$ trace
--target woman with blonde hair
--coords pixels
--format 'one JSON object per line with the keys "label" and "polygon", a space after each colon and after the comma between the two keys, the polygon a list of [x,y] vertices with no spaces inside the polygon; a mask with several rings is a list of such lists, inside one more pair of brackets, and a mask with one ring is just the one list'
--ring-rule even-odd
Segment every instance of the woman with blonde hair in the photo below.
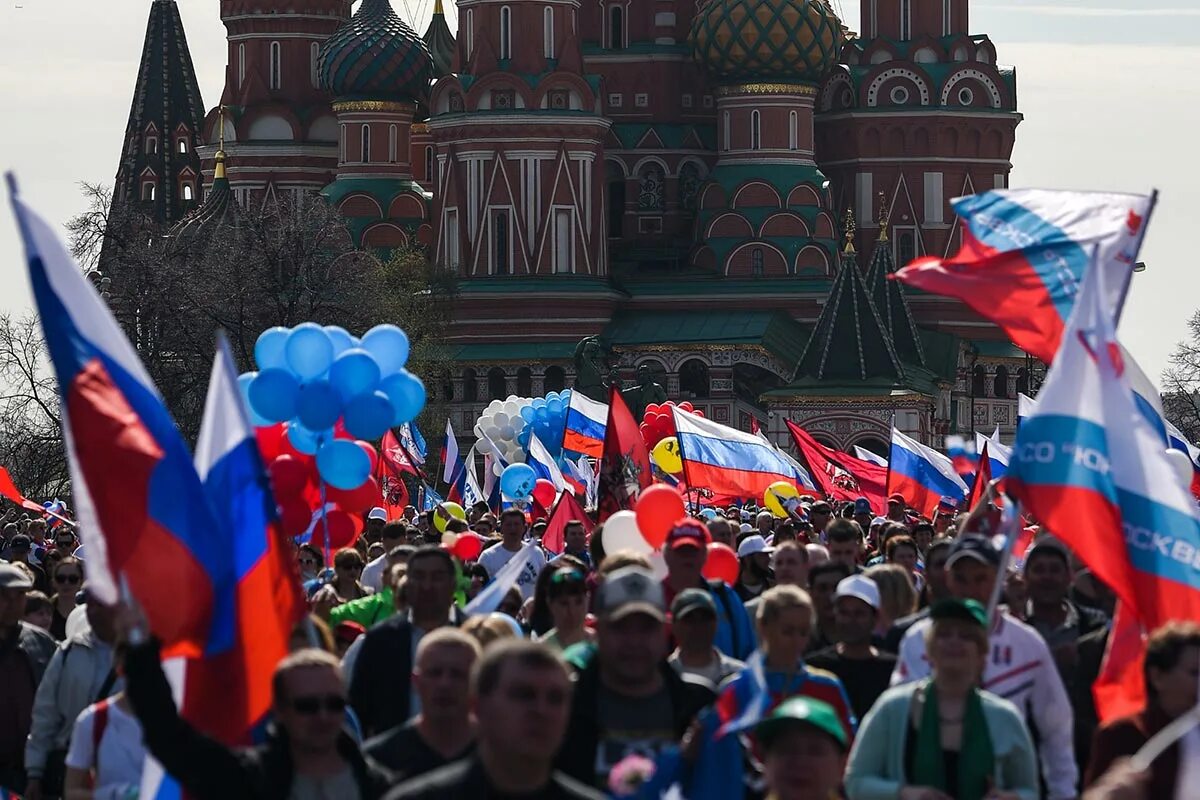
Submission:
{"label": "woman with blonde hair", "polygon": [[916,609],[918,596],[910,576],[906,569],[898,564],[880,564],[869,568],[863,573],[875,582],[879,590],[881,605],[878,614],[876,633],[881,636],[887,633],[894,621],[914,613]]}

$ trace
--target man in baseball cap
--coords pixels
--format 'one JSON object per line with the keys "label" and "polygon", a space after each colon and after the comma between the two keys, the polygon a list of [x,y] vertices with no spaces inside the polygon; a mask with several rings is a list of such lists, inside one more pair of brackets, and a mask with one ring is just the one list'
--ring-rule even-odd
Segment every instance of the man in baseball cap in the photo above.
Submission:
{"label": "man in baseball cap", "polygon": [[[705,581],[703,571],[708,558],[709,534],[703,523],[688,516],[677,521],[669,532],[663,546],[663,555],[668,571],[662,586],[666,602],[672,602],[677,594],[689,588],[702,588],[712,593],[718,612],[718,628],[714,646],[729,657],[745,660],[757,645],[755,633],[742,601],[732,587],[720,580]],[[730,557],[726,551],[722,557]]]}
{"label": "man in baseball cap", "polygon": [[875,581],[864,575],[852,575],[838,582],[834,595],[835,644],[808,657],[807,662],[810,666],[830,671],[837,675],[845,688],[856,716],[861,719],[884,691],[888,688],[896,660],[895,656],[880,650],[874,644],[881,602],[879,589]]}
{"label": "man in baseball cap", "polygon": [[848,735],[833,707],[823,701],[801,695],[784,701],[756,726],[755,735],[763,756],[763,772],[767,787],[767,796],[781,798],[827,798],[840,796],[840,787],[849,748]]}
{"label": "man in baseball cap", "polygon": [[735,590],[744,603],[754,599],[773,584],[771,566],[771,555],[775,548],[768,546],[762,535],[755,533],[744,537],[736,550],[739,561],[739,575]]}
{"label": "man in baseball cap", "polygon": [[717,688],[725,678],[742,670],[744,663],[723,654],[713,646],[717,628],[718,613],[715,602],[710,592],[704,589],[691,588],[677,594],[671,606],[671,617],[672,631],[677,647],[667,660],[679,675],[689,674],[702,678]]}
{"label": "man in baseball cap", "polygon": [[907,503],[905,497],[899,493],[892,493],[887,499],[887,511],[886,516],[889,520],[902,523],[906,523],[906,517],[905,512]]}
{"label": "man in baseball cap", "polygon": [[372,508],[367,515],[366,528],[364,533],[369,544],[380,540],[382,533],[384,527],[388,521],[387,513],[385,509],[377,506]]}
{"label": "man in baseball cap", "polygon": [[865,532],[870,529],[872,520],[875,515],[868,498],[860,496],[854,500],[853,514],[853,518]]}
{"label": "man in baseball cap", "polygon": [[5,677],[25,674],[22,679],[13,678],[6,692],[5,711],[15,730],[9,730],[0,745],[0,786],[21,788],[25,786],[24,751],[32,717],[36,689],[56,648],[55,640],[46,632],[22,621],[26,605],[26,593],[34,588],[34,582],[24,566],[0,562],[0,643],[7,654]]}

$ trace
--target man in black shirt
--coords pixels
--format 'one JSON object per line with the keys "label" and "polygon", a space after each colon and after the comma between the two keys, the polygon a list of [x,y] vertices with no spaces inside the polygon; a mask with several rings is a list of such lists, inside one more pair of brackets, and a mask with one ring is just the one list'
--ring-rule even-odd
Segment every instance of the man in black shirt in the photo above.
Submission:
{"label": "man in black shirt", "polygon": [[516,639],[494,642],[474,667],[471,679],[471,700],[478,723],[478,750],[468,757],[400,785],[387,795],[387,800],[459,800],[467,798],[521,797],[525,800],[599,800],[603,795],[553,769],[554,757],[562,743],[566,729],[572,690],[565,665],[547,645]]}
{"label": "man in black shirt", "polygon": [[413,685],[420,700],[421,711],[411,720],[367,741],[363,751],[394,773],[399,781],[412,779],[471,754],[475,748],[475,723],[470,714],[468,696],[470,671],[482,652],[476,639],[456,628],[440,628],[423,637],[417,648],[412,676]]}
{"label": "man in black shirt", "polygon": [[805,662],[810,666],[827,670],[837,675],[845,688],[856,717],[861,721],[881,693],[888,688],[897,656],[883,652],[872,646],[872,637],[876,626],[880,597],[877,585],[868,576],[854,575],[839,581],[834,597],[835,626],[837,643],[808,657]]}

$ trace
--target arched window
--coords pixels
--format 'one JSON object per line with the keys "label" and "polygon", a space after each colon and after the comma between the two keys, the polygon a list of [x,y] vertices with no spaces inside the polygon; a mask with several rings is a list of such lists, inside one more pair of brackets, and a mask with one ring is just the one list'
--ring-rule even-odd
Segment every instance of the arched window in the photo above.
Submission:
{"label": "arched window", "polygon": [[550,366],[545,369],[544,376],[544,390],[546,393],[553,392],[561,392],[565,387],[565,372],[562,367],[554,366]]}
{"label": "arched window", "polygon": [[943,36],[947,36],[951,34],[952,30],[951,7],[952,5],[951,0],[943,0],[942,6],[943,26]]}
{"label": "arched window", "polygon": [[555,57],[554,40],[554,18],[553,7],[546,6],[543,13],[544,41],[544,58],[551,59]]}
{"label": "arched window", "polygon": [[708,369],[707,365],[698,359],[692,359],[683,363],[679,369],[680,396],[685,399],[696,398],[707,398],[710,391]]}
{"label": "arched window", "polygon": [[900,41],[908,41],[911,37],[911,0],[900,0]]}
{"label": "arched window", "polygon": [[477,375],[474,369],[469,368],[463,371],[463,396],[462,398],[464,402],[476,402],[478,399],[478,394]]}
{"label": "arched window", "polygon": [[506,377],[502,368],[496,367],[492,367],[488,372],[487,376],[489,400],[504,400],[507,395],[507,388]]}
{"label": "arched window", "polygon": [[986,377],[987,379],[986,369],[981,365],[976,365],[972,372],[971,397],[986,397]]}
{"label": "arched window", "polygon": [[751,149],[756,150],[760,149],[761,144],[760,133],[760,114],[758,110],[751,111],[750,128],[750,133]]}
{"label": "arched window", "polygon": [[521,397],[529,397],[533,395],[532,386],[532,373],[529,367],[520,367],[517,372],[516,394]]}
{"label": "arched window", "polygon": [[339,138],[340,144],[340,161],[343,163],[348,162],[347,124],[340,124],[340,134]]}
{"label": "arched window", "polygon": [[424,178],[426,182],[433,182],[434,176],[435,153],[433,145],[427,145],[424,150],[425,155],[424,172]]}
{"label": "arched window", "polygon": [[182,195],[184,201],[190,201],[194,199],[194,191],[191,183],[182,183]]}
{"label": "arched window", "polygon": [[371,141],[369,125],[365,124],[361,126],[361,156],[360,161],[367,164],[370,160]]}
{"label": "arched window", "polygon": [[751,259],[752,275],[755,277],[761,277],[763,274],[764,257],[762,247],[757,247],[752,249],[751,254]]}
{"label": "arched window", "polygon": [[610,49],[623,49],[624,45],[624,9],[619,5],[615,4],[609,7],[609,42],[608,44]]}
{"label": "arched window", "polygon": [[310,43],[310,80],[313,88],[320,88],[319,73],[319,68],[320,45],[316,42]]}
{"label": "arched window", "polygon": [[158,152],[158,140],[157,136],[147,136],[145,142],[145,153],[152,155],[156,155]]}
{"label": "arched window", "polygon": [[188,150],[188,143],[186,138],[181,138],[177,140],[177,149],[180,154],[187,154]]}
{"label": "arched window", "polygon": [[993,397],[1004,398],[1009,397],[1008,378],[1008,371],[1006,367],[1002,365],[997,367],[993,384]]}
{"label": "arched window", "polygon": [[510,59],[512,51],[511,10],[508,6],[503,6],[500,11],[500,37],[499,58],[502,60]]}
{"label": "arched window", "polygon": [[626,180],[622,169],[612,161],[608,161],[606,166],[607,176],[608,233],[608,237],[619,238],[623,233],[623,226],[626,198]]}
{"label": "arched window", "polygon": [[239,45],[238,74],[238,87],[240,88],[244,82],[246,70],[246,45],[243,43]]}
{"label": "arched window", "polygon": [[277,41],[270,42],[270,57],[269,88],[273,90],[277,90],[281,88],[282,65],[281,64],[281,44]]}
{"label": "arched window", "polygon": [[473,37],[474,33],[473,16],[473,9],[467,10],[466,27],[466,35],[465,39],[466,47],[466,53],[468,60],[473,52]]}
{"label": "arched window", "polygon": [[142,184],[142,192],[141,196],[143,201],[154,201],[156,194],[156,184],[152,181],[147,181]]}
{"label": "arched window", "polygon": [[1029,370],[1023,367],[1018,369],[1016,383],[1016,391],[1021,394],[1028,395],[1030,394],[1029,378]]}
{"label": "arched window", "polygon": [[731,121],[730,112],[726,111],[723,114],[723,139],[724,149],[727,150],[731,149],[731,143],[730,139],[731,135]]}
{"label": "arched window", "polygon": [[699,170],[695,163],[689,161],[683,164],[679,173],[679,183],[680,205],[686,211],[695,211],[699,190],[701,182]]}
{"label": "arched window", "polygon": [[448,403],[454,401],[454,388],[449,371],[443,371],[440,376],[441,393],[443,401]]}
{"label": "arched window", "polygon": [[639,211],[660,211],[665,208],[664,189],[665,182],[663,169],[654,162],[643,169],[640,179],[638,205]]}
{"label": "arched window", "polygon": [[789,150],[798,150],[798,117],[797,112],[793,111],[789,113]]}
{"label": "arched window", "polygon": [[389,125],[389,163],[396,163],[398,154],[398,129],[396,125]]}

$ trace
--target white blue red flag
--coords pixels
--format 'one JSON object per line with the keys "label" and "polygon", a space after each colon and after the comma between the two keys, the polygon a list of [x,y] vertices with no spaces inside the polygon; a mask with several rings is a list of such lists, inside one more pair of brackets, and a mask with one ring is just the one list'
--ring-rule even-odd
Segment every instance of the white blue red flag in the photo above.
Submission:
{"label": "white blue red flag", "polygon": [[602,456],[608,412],[608,405],[591,399],[578,391],[571,391],[564,430],[563,449],[595,458]]}
{"label": "white blue red flag", "polygon": [[771,484],[784,480],[806,490],[811,488],[811,478],[803,474],[770,443],[757,435],[737,430],[672,406],[683,469],[684,480],[689,487],[707,489],[716,494],[734,497],[762,497]]}
{"label": "white blue red flag", "polygon": [[976,450],[982,454],[985,443],[987,447],[987,454],[989,461],[990,472],[992,478],[1002,478],[1006,473],[1011,460],[1012,447],[1004,445],[1000,442],[998,427],[990,438],[976,431]]}
{"label": "white blue red flag", "polygon": [[1168,435],[1169,447],[1187,455],[1192,466],[1191,492],[1196,498],[1200,499],[1200,449],[1186,438],[1174,425],[1167,421],[1165,423]]}
{"label": "white blue red flag", "polygon": [[909,506],[932,518],[942,498],[952,498],[960,503],[966,498],[969,488],[955,470],[949,457],[918,442],[893,428],[892,432],[887,489],[889,496],[894,493],[902,494]]}
{"label": "white blue red flag", "polygon": [[551,481],[554,485],[556,491],[563,491],[567,485],[562,472],[554,458],[549,453],[535,433],[531,432],[527,450],[528,456],[526,463],[535,470],[539,478]]}
{"label": "white blue red flag", "polygon": [[976,444],[968,442],[962,435],[950,435],[945,437],[946,453],[950,458],[955,471],[966,484],[970,485],[974,482],[979,460],[979,449]]}
{"label": "white blue red flag", "polygon": [[55,228],[23,202],[10,175],[10,191],[48,351],[59,386],[63,427],[79,527],[89,558],[88,590],[103,603],[117,603],[122,576],[146,612],[151,631],[163,642],[165,653],[196,656],[206,651],[214,629],[216,604],[235,580],[223,540],[212,533],[218,524],[182,437],[136,353],[99,295],[61,242]]}
{"label": "white blue red flag", "polygon": [[853,445],[854,454],[858,459],[887,468],[888,464],[887,459],[859,445]]}
{"label": "white blue red flag", "polygon": [[443,465],[442,478],[444,482],[452,485],[463,468],[463,463],[459,453],[458,442],[450,420],[448,419],[446,425],[446,438],[442,450],[442,459]]}
{"label": "white blue red flag", "polygon": [[408,422],[398,426],[399,441],[403,446],[416,467],[423,467],[427,459],[427,444],[415,422]]}
{"label": "white blue red flag", "polygon": [[462,482],[462,504],[468,508],[480,502],[486,502],[487,496],[483,491],[479,483],[475,465],[476,457],[476,448],[472,447],[464,461],[464,478]]}
{"label": "white blue red flag", "polygon": [[1118,317],[1155,196],[1019,189],[991,191],[953,200],[951,205],[962,221],[962,246],[956,255],[947,259],[932,257],[919,259],[895,273],[894,278],[925,291],[958,298],[982,315],[1002,327],[1017,346],[1049,364],[1055,356],[1083,278],[1092,261],[1093,250],[1099,251],[1096,262],[1107,274],[1105,308]]}
{"label": "white blue red flag", "polygon": [[1027,417],[1033,414],[1036,407],[1036,400],[1023,393],[1018,393],[1018,425]]}
{"label": "white blue red flag", "polygon": [[800,478],[800,484],[805,488],[815,491],[817,490],[817,486],[808,470],[793,457],[777,445],[770,441],[764,433],[760,430],[756,430],[751,432],[762,441],[772,447],[779,456],[781,458],[788,463]]}
{"label": "white blue red flag", "polygon": [[1084,283],[1080,298],[1064,336],[1062,348],[1040,392],[1036,411],[1021,423],[1007,477],[1008,492],[1019,499],[1039,521],[1064,540],[1115,593],[1148,631],[1171,619],[1200,620],[1200,511],[1186,486],[1178,478],[1165,452],[1164,442],[1138,403],[1131,385],[1129,356],[1117,344],[1113,317],[1105,286],[1108,274],[1096,270]]}

